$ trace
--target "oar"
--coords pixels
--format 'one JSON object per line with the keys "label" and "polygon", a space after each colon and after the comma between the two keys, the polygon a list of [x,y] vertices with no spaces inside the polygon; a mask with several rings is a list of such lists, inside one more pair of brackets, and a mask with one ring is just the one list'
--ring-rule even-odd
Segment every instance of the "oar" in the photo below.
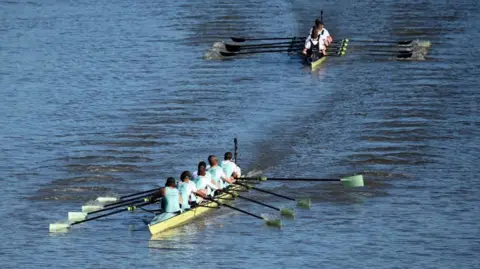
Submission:
{"label": "oar", "polygon": [[151,202],[144,202],[144,203],[136,205],[132,205],[125,208],[121,209],[101,215],[96,216],[91,218],[85,219],[79,221],[68,223],[54,223],[49,225],[49,231],[52,232],[66,231],[67,230],[72,226],[82,223],[94,220],[112,215],[127,211],[133,211],[136,209],[137,205],[138,207],[146,205],[150,203]]}
{"label": "oar", "polygon": [[293,209],[286,208],[282,209],[272,206],[256,200],[246,197],[239,195],[236,193],[229,192],[227,191],[222,191],[229,194],[235,197],[249,201],[275,210],[280,212],[280,213],[282,216],[291,217],[293,218],[295,216],[294,211]]}
{"label": "oar", "polygon": [[344,39],[351,42],[368,43],[373,43],[390,44],[403,46],[407,45],[411,45],[413,42],[413,40],[396,41],[380,40],[370,40],[352,39]]}
{"label": "oar", "polygon": [[123,200],[127,198],[128,198],[145,194],[154,192],[160,190],[160,188],[156,188],[154,189],[148,190],[131,194],[119,197],[106,196],[97,198],[96,201],[103,203],[111,202],[115,202]]}
{"label": "oar", "polygon": [[[235,37],[231,37],[232,41],[237,42],[255,41],[270,40],[290,40],[295,38],[297,37],[284,37],[266,38],[251,38]],[[303,37],[304,40],[307,37]]]}
{"label": "oar", "polygon": [[250,185],[241,183],[237,181],[237,182],[233,183],[250,189],[251,189],[266,193],[279,197],[293,201],[296,201],[298,207],[302,207],[309,208],[311,204],[311,200],[307,198],[303,199],[297,199],[293,198],[283,195],[279,194],[256,187],[254,187]]}
{"label": "oar", "polygon": [[[272,53],[285,52],[289,52],[291,51],[290,47],[289,49],[285,49],[267,50],[252,51],[238,52],[230,52],[220,51],[220,54],[227,57],[239,55],[253,54],[262,53]],[[333,49],[337,49],[334,47],[330,48]],[[331,55],[326,55],[329,56],[333,56]]]}
{"label": "oar", "polygon": [[275,178],[259,177],[241,178],[246,180],[273,181],[304,181],[325,182],[342,182],[345,188],[346,187],[363,187],[364,185],[363,175],[355,175],[353,176],[341,178]]}
{"label": "oar", "polygon": [[[100,210],[104,208],[110,208],[110,207],[135,201],[142,199],[152,194],[160,189],[161,188],[156,188],[158,189],[153,189],[149,191],[139,192],[141,193],[136,193],[136,197],[135,197],[128,199],[121,200],[117,202],[105,205],[86,205],[82,206],[82,212],[88,213],[89,212]],[[131,197],[135,195],[133,195],[128,195],[124,197]],[[149,195],[145,195],[146,192]],[[143,196],[139,195],[143,194]]]}
{"label": "oar", "polygon": [[218,202],[218,201],[206,196],[207,197],[203,197],[203,198],[211,201],[216,203],[220,206],[224,206],[237,211],[248,215],[264,221],[267,226],[280,227],[281,227],[281,220],[279,219],[274,219],[270,220],[255,214],[236,207],[226,204]]}
{"label": "oar", "polygon": [[149,202],[150,200],[149,198],[145,197],[143,198],[137,198],[131,199],[128,201],[124,201],[115,206],[106,207],[104,208],[93,211],[87,212],[68,212],[68,220],[71,221],[78,221],[86,219],[88,215],[96,214],[118,208],[123,207],[129,204],[132,205],[138,204],[144,202]]}
{"label": "oar", "polygon": [[398,58],[404,59],[407,58],[411,58],[413,54],[413,53],[409,52],[411,53],[399,53],[395,55],[394,53],[385,53],[377,54],[379,53],[373,54],[366,54],[364,55],[373,56],[385,56],[389,57],[396,56]]}
{"label": "oar", "polygon": [[[299,49],[303,49],[304,46],[303,41],[302,43],[291,45],[286,44],[284,45],[273,45],[258,47],[249,47],[234,45],[225,44],[226,51],[227,50],[232,52],[236,52],[244,50],[249,50],[264,49],[283,48],[290,48],[290,50]],[[340,45],[327,47],[327,51],[329,49],[334,49],[342,47],[341,43]]]}

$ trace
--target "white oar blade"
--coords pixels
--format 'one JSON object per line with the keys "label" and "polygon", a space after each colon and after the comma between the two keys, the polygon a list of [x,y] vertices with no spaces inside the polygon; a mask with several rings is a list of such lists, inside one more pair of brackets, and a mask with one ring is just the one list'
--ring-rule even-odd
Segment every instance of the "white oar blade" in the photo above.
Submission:
{"label": "white oar blade", "polygon": [[49,225],[49,232],[55,233],[56,232],[67,232],[70,227],[71,226],[67,223],[54,223]]}
{"label": "white oar blade", "polygon": [[82,212],[87,213],[102,209],[103,209],[103,207],[98,205],[84,205],[86,206],[82,206]]}
{"label": "white oar blade", "polygon": [[107,197],[99,197],[95,200],[101,203],[111,203],[119,201],[120,199],[116,197],[111,197],[105,196]]}
{"label": "white oar blade", "polygon": [[68,220],[73,222],[76,221],[80,221],[86,219],[87,215],[87,213],[79,212],[68,212]]}
{"label": "white oar blade", "polygon": [[344,187],[362,187],[364,186],[363,175],[356,175],[354,176],[346,177],[341,179],[342,184],[343,182]]}

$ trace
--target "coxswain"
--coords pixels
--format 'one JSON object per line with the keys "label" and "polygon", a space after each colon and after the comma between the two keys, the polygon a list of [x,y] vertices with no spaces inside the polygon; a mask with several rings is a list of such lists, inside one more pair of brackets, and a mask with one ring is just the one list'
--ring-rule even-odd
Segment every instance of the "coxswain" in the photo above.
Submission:
{"label": "coxswain", "polygon": [[305,43],[304,48],[302,52],[305,55],[309,56],[312,61],[315,61],[322,57],[326,55],[326,48],[325,44],[321,38],[320,39],[319,33],[317,28],[314,28],[313,31],[312,35]]}
{"label": "coxswain", "polygon": [[220,165],[224,171],[225,174],[230,177],[234,179],[239,178],[241,175],[241,170],[236,163],[232,161],[233,156],[232,153],[233,152],[226,152],[224,155],[224,159]]}

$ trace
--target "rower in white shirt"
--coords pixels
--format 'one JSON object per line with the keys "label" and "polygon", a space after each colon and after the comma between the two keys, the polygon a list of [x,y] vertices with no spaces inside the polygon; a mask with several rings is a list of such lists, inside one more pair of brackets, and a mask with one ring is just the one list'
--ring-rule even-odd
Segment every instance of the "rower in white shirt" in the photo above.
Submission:
{"label": "rower in white shirt", "polygon": [[178,183],[178,188],[180,192],[180,194],[182,198],[182,209],[185,210],[189,209],[197,204],[197,197],[196,195],[200,196],[204,193],[200,193],[197,189],[196,184],[192,181],[190,180],[192,176],[190,172],[191,171],[185,171],[180,175],[181,182]]}
{"label": "rower in white shirt", "polygon": [[208,161],[210,165],[210,167],[207,171],[215,182],[219,189],[222,189],[233,183],[235,180],[232,176],[227,176],[223,169],[223,168],[218,165],[218,161],[215,155],[211,155],[208,157]]}
{"label": "rower in white shirt", "polygon": [[240,177],[241,175],[241,170],[236,163],[232,161],[233,156],[232,153],[233,152],[226,152],[224,156],[224,159],[220,165],[224,171],[225,174],[235,179]]}
{"label": "rower in white shirt", "polygon": [[210,174],[206,172],[206,165],[204,161],[200,162],[198,166],[197,177],[195,180],[196,186],[198,191],[202,193],[210,196],[214,194],[214,193],[218,188],[215,184],[215,182],[212,178]]}
{"label": "rower in white shirt", "polygon": [[326,47],[324,42],[325,41],[320,38],[319,33],[317,28],[314,28],[313,31],[312,36],[307,39],[303,50],[302,53],[307,56],[313,61],[315,61],[322,57],[326,55]]}
{"label": "rower in white shirt", "polygon": [[310,39],[312,35],[314,29],[318,29],[319,34],[321,39],[324,40],[325,45],[328,46],[333,42],[333,39],[326,28],[324,28],[324,25],[321,19],[317,18],[315,21],[315,25],[310,29],[309,35],[306,40],[306,41]]}

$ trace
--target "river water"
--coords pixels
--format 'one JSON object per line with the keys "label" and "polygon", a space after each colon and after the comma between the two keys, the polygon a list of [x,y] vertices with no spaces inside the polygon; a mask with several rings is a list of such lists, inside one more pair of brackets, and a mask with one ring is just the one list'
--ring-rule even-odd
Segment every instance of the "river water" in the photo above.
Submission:
{"label": "river water", "polygon": [[[0,181],[3,186],[0,229],[0,268],[186,268],[207,267],[230,268],[480,268],[480,199],[478,182],[480,151],[478,72],[480,7],[478,1],[290,1],[123,1],[72,1],[0,1]],[[239,140],[239,163],[243,170],[281,177],[337,177],[359,173],[365,174],[366,188],[346,190],[336,183],[266,182],[261,187],[296,197],[311,197],[312,209],[296,209],[296,220],[284,220],[282,230],[269,228],[254,218],[225,209],[153,239],[143,221],[151,218],[147,213],[121,214],[74,227],[67,233],[49,234],[48,224],[65,219],[68,211],[76,211],[87,201],[105,193],[126,194],[163,184],[167,176],[178,176],[184,169],[194,169],[198,161],[233,150],[233,137]],[[228,36],[276,37],[305,35],[322,8],[327,28],[335,38],[428,41],[432,45],[425,60],[401,61],[364,55],[369,46],[357,47],[344,57],[328,59],[324,66],[314,72],[306,71],[298,58],[282,54],[262,54],[226,60],[204,60],[203,55],[215,42],[228,41]],[[294,207],[290,201],[251,191],[248,196],[279,207]],[[259,214],[276,215],[270,209],[237,200],[234,205]]]}

